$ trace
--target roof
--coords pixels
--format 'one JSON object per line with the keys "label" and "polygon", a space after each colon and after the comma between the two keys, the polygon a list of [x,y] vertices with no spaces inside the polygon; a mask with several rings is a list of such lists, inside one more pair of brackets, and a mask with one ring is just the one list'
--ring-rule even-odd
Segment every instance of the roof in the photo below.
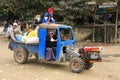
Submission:
{"label": "roof", "polygon": [[67,27],[69,26],[59,24],[47,23],[42,23],[41,25],[40,23],[40,28],[44,28],[53,29],[58,29],[59,26]]}

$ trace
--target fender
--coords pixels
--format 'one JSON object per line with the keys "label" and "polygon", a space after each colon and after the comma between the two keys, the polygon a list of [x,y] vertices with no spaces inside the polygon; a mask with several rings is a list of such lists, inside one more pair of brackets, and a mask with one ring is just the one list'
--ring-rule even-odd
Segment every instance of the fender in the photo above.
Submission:
{"label": "fender", "polygon": [[73,55],[75,57],[79,57],[81,55],[75,51],[71,49],[68,49],[67,47],[66,51],[67,53]]}

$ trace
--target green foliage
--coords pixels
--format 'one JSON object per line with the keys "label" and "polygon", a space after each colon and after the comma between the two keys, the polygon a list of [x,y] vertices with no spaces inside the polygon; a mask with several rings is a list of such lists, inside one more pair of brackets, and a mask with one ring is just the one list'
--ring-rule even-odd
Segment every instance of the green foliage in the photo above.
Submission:
{"label": "green foliage", "polygon": [[[53,7],[54,9],[59,11],[60,12],[59,15],[67,16],[65,17],[67,18],[71,18],[80,17],[80,14],[85,7],[85,2],[89,0],[68,0],[70,1],[64,0],[58,0],[60,1],[54,0],[55,1],[51,0],[33,0],[35,1],[31,0],[3,0],[5,1],[1,0],[0,3],[1,8],[0,6],[0,12],[6,12],[6,14],[9,10],[16,15],[19,15],[20,17],[24,16],[22,17],[30,16],[28,17],[33,17],[37,12],[41,12],[42,13],[46,12],[47,8],[49,7]],[[71,14],[75,13],[75,15],[71,15]]]}
{"label": "green foliage", "polygon": [[[71,22],[74,22],[71,20],[77,19],[75,18],[80,18],[84,16],[90,15],[92,11],[91,12],[90,8],[87,7],[85,3],[89,1],[94,1],[92,0],[0,0],[0,13],[3,14],[8,14],[9,10],[10,11],[15,15],[13,16],[18,16],[22,19],[26,19],[33,18],[37,13],[41,13],[44,14],[47,10],[48,7],[53,7],[55,11],[55,14],[59,15],[63,17],[64,17],[64,22],[68,24]],[[103,2],[106,1],[114,1],[112,0],[95,0],[99,3],[98,4]]]}

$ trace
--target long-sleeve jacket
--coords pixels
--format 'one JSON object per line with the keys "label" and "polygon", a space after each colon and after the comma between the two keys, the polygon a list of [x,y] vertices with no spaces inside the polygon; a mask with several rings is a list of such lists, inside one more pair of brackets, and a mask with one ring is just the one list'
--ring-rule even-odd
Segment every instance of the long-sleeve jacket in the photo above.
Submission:
{"label": "long-sleeve jacket", "polygon": [[53,17],[53,15],[50,15],[47,11],[47,14],[46,12],[42,21],[42,23],[48,23],[46,22],[55,23],[55,21]]}
{"label": "long-sleeve jacket", "polygon": [[56,42],[52,42],[50,37],[48,36],[46,40],[46,47],[51,47],[49,48],[56,47]]}

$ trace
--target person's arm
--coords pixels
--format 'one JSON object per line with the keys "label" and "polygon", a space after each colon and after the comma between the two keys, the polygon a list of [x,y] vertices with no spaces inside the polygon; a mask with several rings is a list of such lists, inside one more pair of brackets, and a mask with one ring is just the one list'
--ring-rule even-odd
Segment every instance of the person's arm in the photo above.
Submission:
{"label": "person's arm", "polygon": [[56,40],[55,38],[53,42],[57,42],[57,38]]}
{"label": "person's arm", "polygon": [[51,19],[51,23],[55,23],[55,21],[52,15]]}
{"label": "person's arm", "polygon": [[13,39],[12,40],[16,41],[15,35],[12,27],[10,27],[8,31],[9,36]]}
{"label": "person's arm", "polygon": [[21,28],[22,27],[18,26],[18,30],[21,35],[22,33]]}
{"label": "person's arm", "polygon": [[47,23],[48,21],[48,13],[45,13],[44,17],[42,21],[42,23]]}

